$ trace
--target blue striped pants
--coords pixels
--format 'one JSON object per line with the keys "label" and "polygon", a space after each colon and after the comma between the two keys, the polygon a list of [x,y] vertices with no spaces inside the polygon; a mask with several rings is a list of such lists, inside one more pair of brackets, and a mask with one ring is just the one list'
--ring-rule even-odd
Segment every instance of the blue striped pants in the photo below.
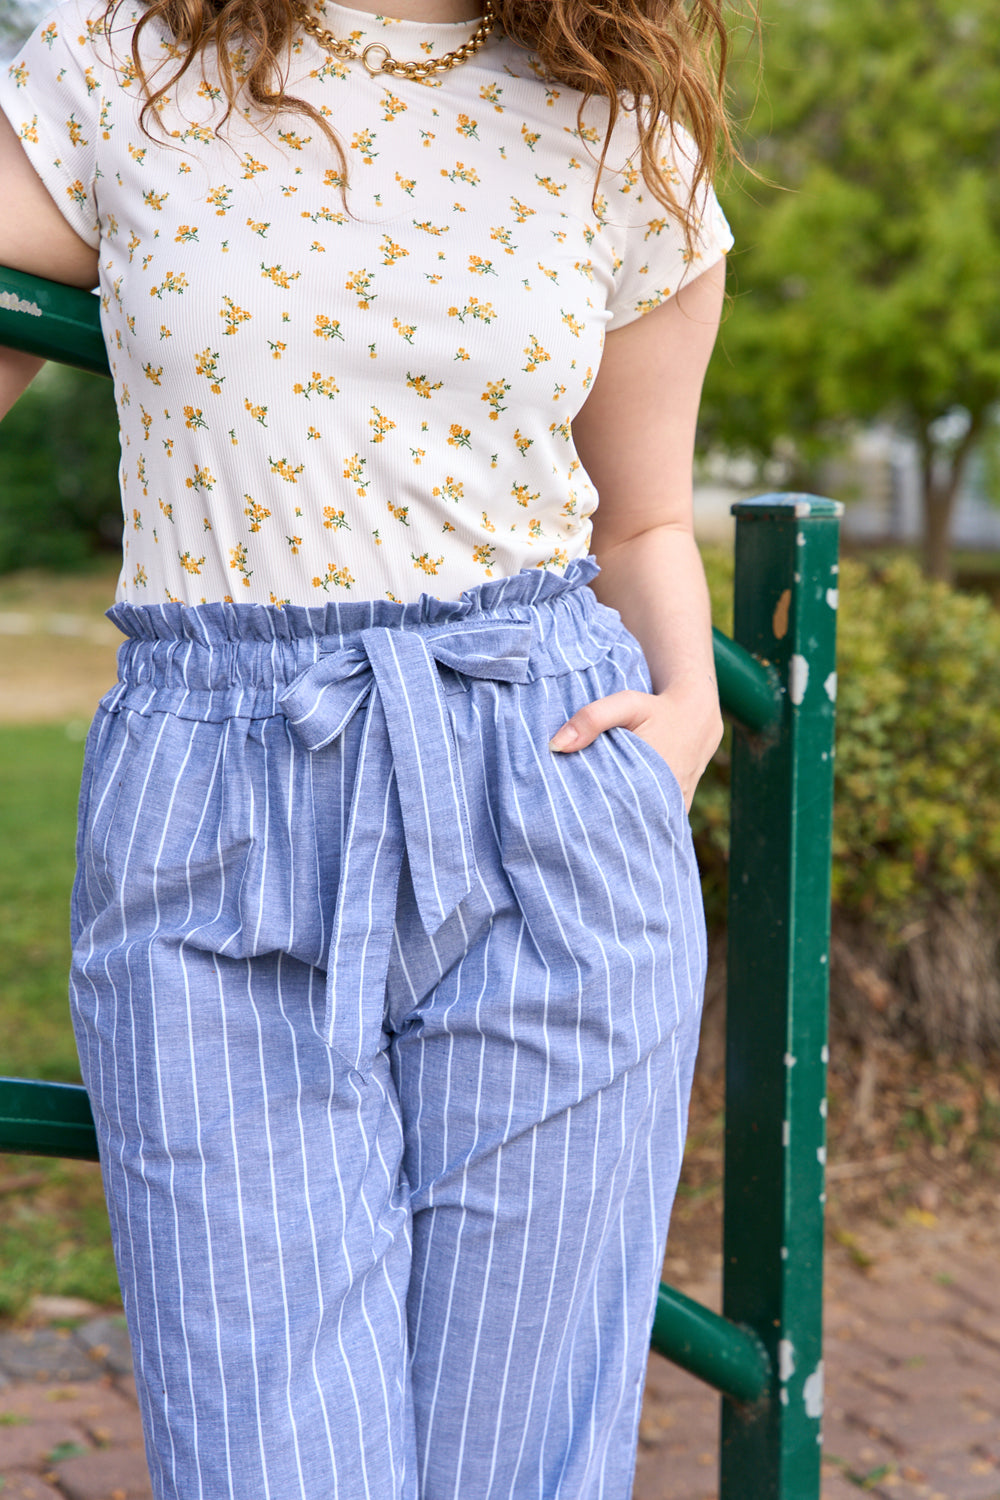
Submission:
{"label": "blue striped pants", "polygon": [[87,743],[73,908],[72,1004],[83,1073],[92,1101],[156,1497],[196,1500],[627,1500],[653,1305],[683,1142],[703,983],[704,937],[699,884],[681,792],[667,765],[635,734],[615,728],[582,752],[554,756],[547,740],[585,702],[625,687],[649,689],[637,642],[587,586],[594,562],[488,582],[457,600],[270,608],[251,604],[113,608],[124,635],[118,684],[101,703]]}

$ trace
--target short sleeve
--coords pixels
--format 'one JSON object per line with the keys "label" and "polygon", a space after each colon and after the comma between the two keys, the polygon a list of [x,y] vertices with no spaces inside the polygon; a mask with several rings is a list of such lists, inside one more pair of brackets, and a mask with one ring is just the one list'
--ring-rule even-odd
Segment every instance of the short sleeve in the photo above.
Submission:
{"label": "short sleeve", "polygon": [[103,88],[103,70],[94,45],[103,25],[76,4],[65,5],[53,12],[36,29],[6,69],[0,64],[0,107],[19,136],[33,166],[60,211],[78,235],[96,249],[99,245],[99,220],[96,189],[98,175],[97,158]]}
{"label": "short sleeve", "polygon": [[[625,240],[617,245],[614,293],[607,304],[612,315],[606,326],[609,332],[626,325],[674,295],[686,281],[693,280],[723,257],[733,245],[733,236],[711,184],[700,183],[693,207],[696,231],[689,249],[682,225],[664,207],[645,184],[635,165],[626,168],[621,185],[610,196],[609,227],[622,226],[618,233]],[[669,177],[680,204],[688,203],[697,152],[692,138],[677,125],[665,127],[660,164]],[[623,219],[621,207],[627,204],[627,213]]]}

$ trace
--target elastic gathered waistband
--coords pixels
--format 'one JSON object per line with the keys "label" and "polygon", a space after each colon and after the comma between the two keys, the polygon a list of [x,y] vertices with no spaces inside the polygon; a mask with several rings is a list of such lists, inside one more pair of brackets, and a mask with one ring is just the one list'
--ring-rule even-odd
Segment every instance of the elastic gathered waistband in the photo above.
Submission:
{"label": "elastic gathered waistband", "polygon": [[335,654],[363,652],[366,632],[418,632],[438,663],[444,693],[466,690],[470,679],[486,675],[476,663],[485,655],[518,656],[518,669],[496,675],[524,682],[586,668],[602,658],[621,636],[621,621],[586,586],[600,571],[594,558],[572,560],[563,575],[540,569],[482,583],[455,600],[438,600],[426,594],[408,605],[386,600],[332,602],[318,606],[271,606],[253,603],[114,605],[106,614],[127,638],[118,653],[119,681],[101,702],[106,711],[125,708],[142,713],[165,711],[187,718],[216,722],[231,717],[264,718],[279,712],[279,698],[307,667]]}

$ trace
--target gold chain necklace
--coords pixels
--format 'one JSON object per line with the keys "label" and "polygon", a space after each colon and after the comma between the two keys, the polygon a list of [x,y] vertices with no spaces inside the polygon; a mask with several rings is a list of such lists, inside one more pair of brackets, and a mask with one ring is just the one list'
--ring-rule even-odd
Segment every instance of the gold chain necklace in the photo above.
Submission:
{"label": "gold chain necklace", "polygon": [[302,0],[296,0],[295,9],[303,28],[326,50],[343,59],[359,60],[372,77],[385,73],[422,81],[436,73],[448,70],[464,62],[481,48],[497,24],[492,0],[484,0],[484,13],[474,34],[462,45],[441,57],[424,61],[397,61],[391,55],[388,48],[377,42],[368,43],[360,52],[347,42],[321,27],[317,18]]}

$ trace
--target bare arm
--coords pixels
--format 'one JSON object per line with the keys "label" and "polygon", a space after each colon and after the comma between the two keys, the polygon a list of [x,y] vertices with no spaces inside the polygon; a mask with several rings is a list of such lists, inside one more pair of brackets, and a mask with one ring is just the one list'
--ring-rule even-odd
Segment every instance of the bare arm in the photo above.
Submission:
{"label": "bare arm", "polygon": [[[5,207],[0,219],[0,264],[84,289],[92,288],[98,281],[98,255],[66,222],[35,172],[6,116],[0,111],[0,199]],[[8,411],[40,369],[43,361],[31,356],[0,347],[0,419]]]}
{"label": "bare arm", "polygon": [[723,732],[713,662],[708,592],[693,532],[692,469],[696,420],[704,377],[717,333],[724,287],[724,262],[718,263],[657,309],[609,335],[597,380],[573,427],[576,450],[599,492],[600,503],[594,519],[593,551],[603,570],[593,586],[601,601],[616,609],[642,646],[650,668],[654,693],[621,692],[595,702],[572,717],[553,739],[553,749],[579,750],[611,726],[622,725],[646,738],[672,766],[689,806],[698,781]]}

